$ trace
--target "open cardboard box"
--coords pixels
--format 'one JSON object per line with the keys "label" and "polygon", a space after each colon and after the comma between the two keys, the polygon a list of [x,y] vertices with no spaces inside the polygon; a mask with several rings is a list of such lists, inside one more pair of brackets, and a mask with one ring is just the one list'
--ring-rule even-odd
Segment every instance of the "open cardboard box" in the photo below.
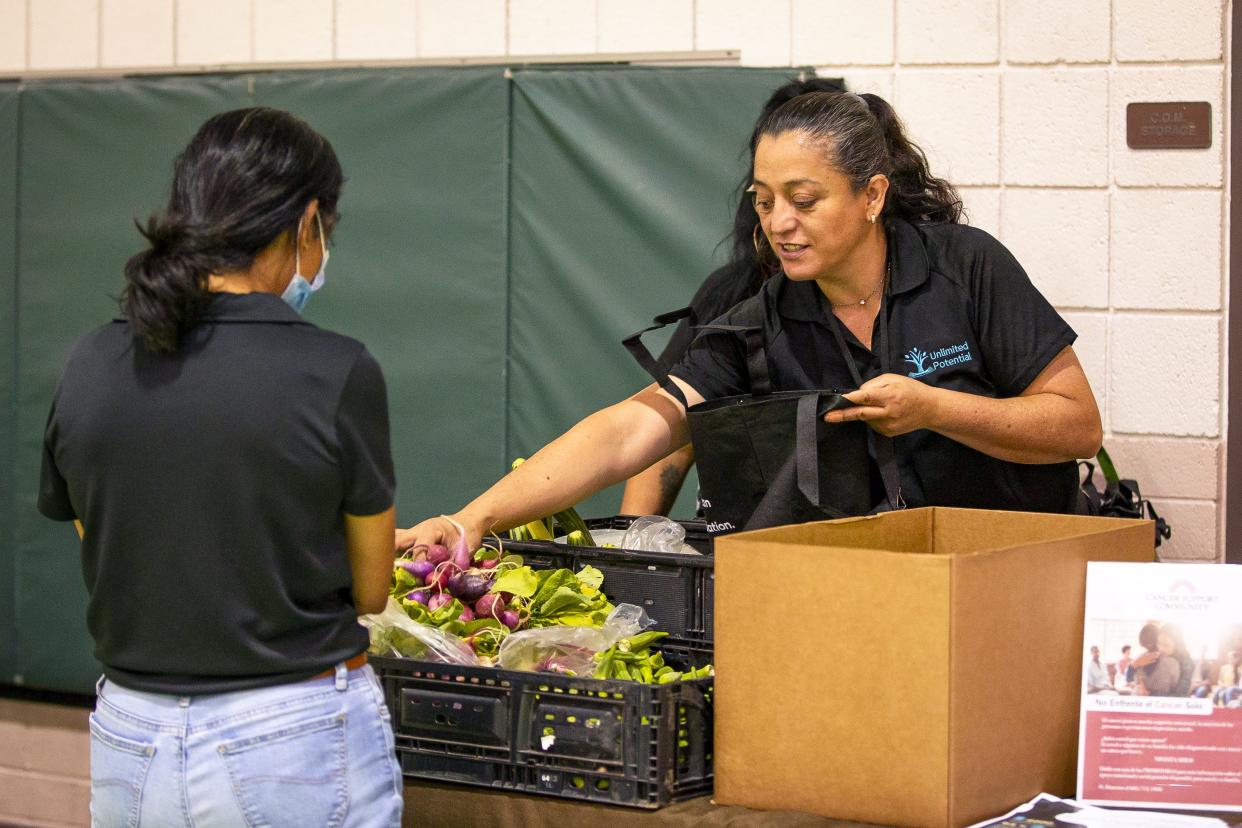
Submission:
{"label": "open cardboard box", "polygon": [[1154,524],[1150,521],[946,508],[922,508],[873,516],[765,529],[720,537],[715,541],[715,801],[764,809],[798,810],[841,819],[905,826],[958,826],[1000,815],[1039,792],[1074,794],[1087,561],[1154,561]]}

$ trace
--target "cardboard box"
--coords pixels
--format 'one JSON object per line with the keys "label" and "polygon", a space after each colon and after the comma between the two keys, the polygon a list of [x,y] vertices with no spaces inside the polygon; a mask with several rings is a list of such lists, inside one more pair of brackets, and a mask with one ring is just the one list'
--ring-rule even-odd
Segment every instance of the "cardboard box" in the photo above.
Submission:
{"label": "cardboard box", "polygon": [[803,811],[841,819],[905,826],[958,826],[999,815],[1042,791],[1070,797],[1074,794],[1086,561],[1154,561],[1154,527],[1151,521],[926,507],[874,516],[745,532],[716,539],[715,656],[716,671],[715,800],[720,804]]}

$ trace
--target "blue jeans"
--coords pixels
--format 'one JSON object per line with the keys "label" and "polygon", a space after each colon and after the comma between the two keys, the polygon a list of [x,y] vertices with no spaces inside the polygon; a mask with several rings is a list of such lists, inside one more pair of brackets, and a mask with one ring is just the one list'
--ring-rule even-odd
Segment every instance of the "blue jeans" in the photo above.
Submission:
{"label": "blue jeans", "polygon": [[197,696],[178,696],[134,691],[100,679],[96,709],[91,715],[91,824],[100,828],[119,826],[292,826],[400,826],[403,800],[401,776],[395,755],[390,717],[378,681],[369,665],[347,672],[342,663],[331,677],[239,692]]}

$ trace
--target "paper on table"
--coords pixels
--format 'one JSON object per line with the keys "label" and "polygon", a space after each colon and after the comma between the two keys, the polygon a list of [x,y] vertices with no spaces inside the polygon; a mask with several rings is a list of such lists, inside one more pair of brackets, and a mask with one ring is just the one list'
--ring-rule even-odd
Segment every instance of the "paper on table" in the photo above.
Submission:
{"label": "paper on table", "polygon": [[[1064,814],[1076,811],[1083,806],[1072,800],[1064,800],[1050,794],[1041,793],[1002,816],[988,819],[970,826],[968,828],[1009,828],[1019,826],[1047,824]],[[1020,814],[1017,820],[1010,819]]]}
{"label": "paper on table", "polygon": [[1221,819],[1183,814],[1174,814],[1145,811],[1132,811],[1097,808],[1092,806],[1082,806],[1082,810],[1076,813],[1058,815],[1057,823],[1083,826],[1087,828],[1227,828],[1227,823]]}
{"label": "paper on table", "polygon": [[1029,801],[1020,805],[1005,815],[974,824],[968,828],[1016,828],[1020,826],[1043,825],[1053,822],[1060,825],[1090,828],[1228,828],[1228,823],[1216,818],[1146,811],[1107,809],[1082,804],[1072,799],[1063,799],[1042,792]]}

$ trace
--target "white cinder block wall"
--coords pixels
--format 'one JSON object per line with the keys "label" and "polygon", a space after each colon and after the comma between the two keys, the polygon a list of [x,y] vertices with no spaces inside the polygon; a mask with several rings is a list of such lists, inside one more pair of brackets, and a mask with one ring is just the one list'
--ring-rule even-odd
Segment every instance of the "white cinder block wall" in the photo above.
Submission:
{"label": "white cinder block wall", "polygon": [[[281,62],[740,49],[743,64],[811,65],[892,101],[941,174],[960,185],[972,222],[1001,237],[1080,334],[1079,351],[1103,409],[1108,445],[1124,474],[1138,478],[1176,529],[1166,555],[1200,561],[1222,556],[1225,397],[1227,35],[1231,10],[1228,0],[695,0],[0,0],[0,73],[61,69]],[[1134,151],[1125,146],[1124,112],[1129,101],[1211,102],[1214,134],[1210,150]]]}

